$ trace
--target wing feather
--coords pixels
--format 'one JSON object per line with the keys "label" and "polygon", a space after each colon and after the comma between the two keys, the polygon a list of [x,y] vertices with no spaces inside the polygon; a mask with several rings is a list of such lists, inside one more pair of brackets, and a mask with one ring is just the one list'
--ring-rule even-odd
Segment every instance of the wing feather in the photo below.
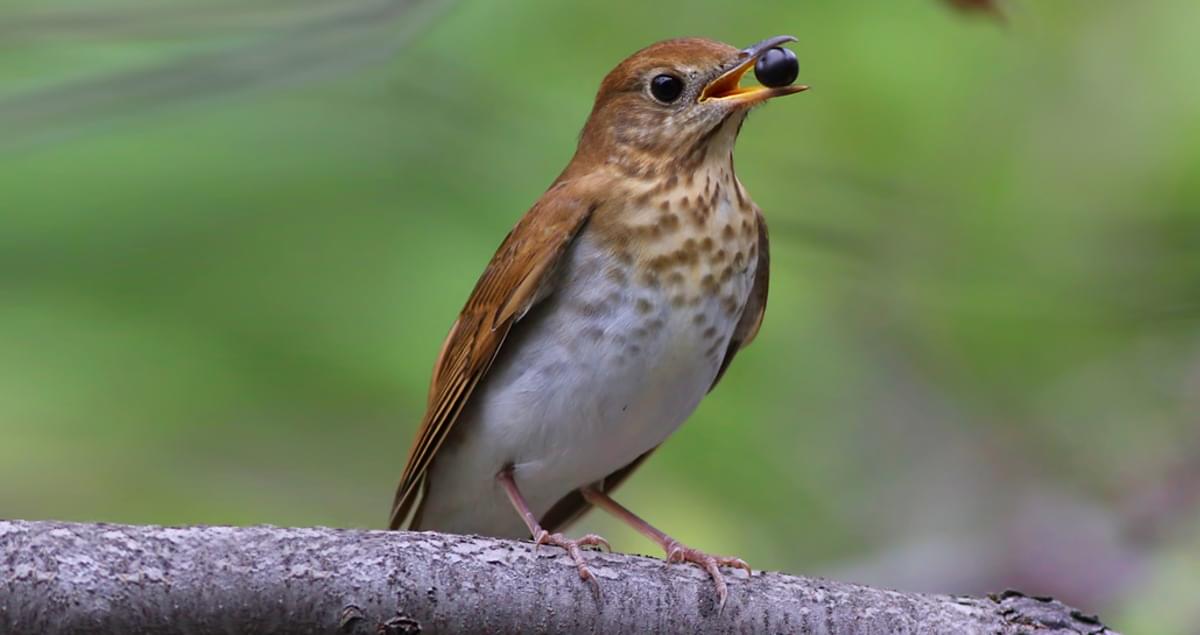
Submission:
{"label": "wing feather", "polygon": [[389,525],[393,529],[399,528],[422,495],[429,467],[478,384],[486,374],[514,323],[520,320],[531,307],[553,291],[553,274],[567,249],[595,210],[569,182],[560,182],[550,189],[507,235],[478,281],[470,297],[444,342],[434,369],[426,411],[396,492]]}

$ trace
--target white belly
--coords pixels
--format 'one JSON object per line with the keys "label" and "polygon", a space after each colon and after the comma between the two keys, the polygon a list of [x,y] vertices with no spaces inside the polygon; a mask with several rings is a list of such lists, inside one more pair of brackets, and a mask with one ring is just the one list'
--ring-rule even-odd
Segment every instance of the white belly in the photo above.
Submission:
{"label": "white belly", "polygon": [[[680,307],[670,299],[678,292],[668,285],[646,286],[586,233],[577,240],[563,266],[559,289],[517,324],[484,382],[480,385],[433,464],[419,529],[518,537],[529,534],[493,477],[510,464],[520,489],[538,518],[570,490],[601,480],[661,443],[693,412],[714,381],[738,316],[722,306],[720,298],[698,293]],[[753,280],[754,262],[723,284],[721,296],[738,298],[742,307]]]}

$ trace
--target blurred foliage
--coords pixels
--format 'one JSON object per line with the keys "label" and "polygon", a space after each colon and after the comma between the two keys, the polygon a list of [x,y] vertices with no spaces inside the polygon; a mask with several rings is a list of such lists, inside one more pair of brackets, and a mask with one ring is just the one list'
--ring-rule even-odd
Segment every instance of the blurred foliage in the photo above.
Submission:
{"label": "blurred foliage", "polygon": [[[659,38],[699,34],[742,45],[779,33],[797,34],[802,78],[814,90],[755,112],[738,143],[738,173],[768,217],[774,241],[771,302],[763,332],[692,419],[621,492],[620,499],[684,541],[743,556],[754,565],[948,593],[1015,587],[1065,597],[1130,632],[1182,633],[1199,631],[1200,550],[1200,84],[1193,81],[1200,5],[1186,0],[1139,3],[1005,3],[1005,20],[977,20],[940,2],[779,3],[501,2],[8,0],[0,6],[0,489],[0,516],[163,523],[383,524],[441,338],[499,240],[569,159],[600,77],[623,56]],[[652,546],[595,513],[574,531],[599,530],[625,550],[654,553]]]}

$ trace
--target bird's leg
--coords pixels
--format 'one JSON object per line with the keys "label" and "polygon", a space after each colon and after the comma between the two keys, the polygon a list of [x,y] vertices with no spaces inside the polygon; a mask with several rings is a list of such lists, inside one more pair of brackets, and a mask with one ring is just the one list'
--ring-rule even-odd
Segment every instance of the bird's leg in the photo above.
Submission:
{"label": "bird's leg", "polygon": [[521,516],[528,528],[535,544],[535,550],[542,544],[558,545],[566,550],[575,563],[581,578],[590,581],[598,586],[598,582],[586,565],[581,550],[582,546],[602,546],[611,551],[609,543],[603,538],[594,534],[588,534],[576,540],[570,539],[559,533],[551,533],[542,528],[520,492],[513,477],[511,468],[506,468],[496,475],[497,481],[501,484],[514,508]]}
{"label": "bird's leg", "polygon": [[581,491],[584,498],[590,503],[605,510],[628,524],[642,534],[660,545],[666,553],[666,562],[691,562],[699,565],[706,570],[714,581],[720,607],[724,606],[727,595],[727,586],[719,569],[720,566],[744,569],[748,573],[752,573],[750,566],[740,558],[713,556],[696,549],[685,546],[650,524],[595,487],[585,487]]}

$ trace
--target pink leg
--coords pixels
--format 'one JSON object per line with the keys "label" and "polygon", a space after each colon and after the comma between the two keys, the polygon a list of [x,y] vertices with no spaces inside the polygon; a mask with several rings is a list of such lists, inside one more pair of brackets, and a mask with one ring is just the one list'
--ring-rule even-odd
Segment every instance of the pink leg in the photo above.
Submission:
{"label": "pink leg", "polygon": [[551,533],[542,528],[518,489],[510,469],[505,469],[495,476],[503,487],[511,503],[527,525],[535,545],[535,551],[541,544],[549,544],[563,547],[572,558],[582,579],[590,581],[598,587],[598,581],[585,564],[581,550],[582,546],[602,546],[607,549],[611,550],[609,543],[603,538],[594,534],[588,534],[576,540],[569,539],[560,533]]}
{"label": "pink leg", "polygon": [[707,571],[714,581],[720,606],[723,607],[727,598],[727,586],[719,569],[722,566],[744,569],[748,573],[752,573],[750,566],[744,561],[738,558],[713,556],[698,550],[685,546],[653,526],[617,502],[606,494],[592,487],[586,487],[581,490],[583,496],[590,503],[605,510],[628,524],[639,532],[660,545],[666,553],[666,562],[691,562],[699,565]]}

